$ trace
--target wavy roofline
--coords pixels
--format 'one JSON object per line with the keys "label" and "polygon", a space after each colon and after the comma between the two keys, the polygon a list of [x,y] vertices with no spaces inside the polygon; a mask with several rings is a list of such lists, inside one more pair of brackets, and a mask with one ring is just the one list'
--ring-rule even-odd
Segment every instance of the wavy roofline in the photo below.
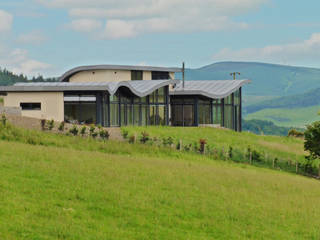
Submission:
{"label": "wavy roofline", "polygon": [[182,68],[166,67],[159,67],[147,66],[143,66],[117,65],[90,65],[86,66],[81,66],[73,68],[70,70],[64,73],[59,79],[60,82],[65,82],[69,78],[75,74],[79,72],[85,71],[102,70],[133,70],[148,71],[152,71],[173,72],[182,72]]}

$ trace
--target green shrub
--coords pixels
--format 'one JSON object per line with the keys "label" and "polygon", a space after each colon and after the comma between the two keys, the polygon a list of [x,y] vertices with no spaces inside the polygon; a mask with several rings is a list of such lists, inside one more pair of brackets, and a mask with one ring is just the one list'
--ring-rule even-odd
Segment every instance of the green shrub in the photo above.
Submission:
{"label": "green shrub", "polygon": [[291,137],[296,137],[300,138],[304,137],[304,132],[299,131],[295,129],[290,129],[288,133],[288,136]]}
{"label": "green shrub", "polygon": [[1,121],[2,125],[5,126],[6,126],[7,120],[6,115],[4,114],[2,114]]}
{"label": "green shrub", "polygon": [[71,134],[75,136],[78,135],[78,131],[79,131],[76,125],[73,125],[73,126],[69,131]]}
{"label": "green shrub", "polygon": [[81,137],[82,135],[83,137],[86,133],[87,127],[86,126],[82,126],[80,130]]}
{"label": "green shrub", "polygon": [[46,121],[46,122],[48,130],[50,130],[51,131],[54,127],[55,123],[54,125],[54,120],[50,120]]}
{"label": "green shrub", "polygon": [[64,131],[65,127],[65,122],[61,122],[58,127],[58,130],[62,132]]}
{"label": "green shrub", "polygon": [[99,135],[101,139],[105,140],[109,139],[110,134],[109,133],[106,129],[102,129],[99,131]]}
{"label": "green shrub", "polygon": [[99,135],[98,134],[97,132],[92,132],[91,137],[95,138]]}
{"label": "green shrub", "polygon": [[233,150],[232,146],[229,146],[228,155],[229,159],[232,159],[233,157]]}
{"label": "green shrub", "polygon": [[122,129],[122,135],[124,139],[127,139],[129,132],[128,130]]}
{"label": "green shrub", "polygon": [[[90,136],[93,136],[94,132],[95,134],[95,129],[96,129],[95,125],[91,124],[93,125],[90,125],[89,132],[90,132]],[[97,136],[97,135],[96,134],[96,136]]]}
{"label": "green shrub", "polygon": [[173,142],[174,144],[174,139],[170,136],[166,138],[165,136],[162,140],[163,145],[166,146],[172,146]]}
{"label": "green shrub", "polygon": [[140,142],[144,144],[148,142],[150,139],[149,134],[145,131],[144,130],[141,134]]}
{"label": "green shrub", "polygon": [[320,158],[320,121],[317,121],[312,124],[307,126],[307,129],[304,134],[305,138],[304,149],[309,152],[309,156],[311,156],[307,159],[315,159]]}

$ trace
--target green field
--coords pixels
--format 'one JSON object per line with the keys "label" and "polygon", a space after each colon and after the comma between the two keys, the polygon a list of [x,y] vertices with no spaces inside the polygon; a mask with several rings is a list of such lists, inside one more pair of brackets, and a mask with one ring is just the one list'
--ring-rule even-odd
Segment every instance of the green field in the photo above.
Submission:
{"label": "green field", "polygon": [[162,138],[171,136],[174,140],[174,143],[178,143],[180,139],[183,140],[183,144],[189,144],[198,143],[200,139],[206,139],[209,147],[228,150],[229,145],[243,153],[247,150],[248,146],[261,152],[267,153],[270,158],[275,157],[281,158],[285,160],[300,161],[304,160],[303,139],[274,136],[259,136],[251,133],[245,132],[240,133],[229,130],[210,128],[204,128],[192,127],[188,128],[170,127],[124,127],[121,129],[127,130],[130,135],[138,135],[144,131],[148,133],[152,139],[152,137]]}
{"label": "green field", "polygon": [[319,112],[320,106],[314,106],[310,107],[300,108],[288,109],[286,108],[266,109],[250,114],[246,115],[245,118],[247,120],[254,119],[258,119],[271,121],[275,123],[275,124],[279,126],[304,128],[306,124],[309,124],[315,121],[319,121],[320,117],[317,113]]}
{"label": "green field", "polygon": [[[184,239],[320,239],[320,207],[320,190],[318,181],[292,174],[224,161],[213,160],[207,157],[196,154],[179,152],[168,148],[138,144],[132,144],[109,141],[105,142],[94,140],[19,129],[11,127],[6,128],[0,127],[0,239]],[[261,137],[243,133],[243,146],[249,142],[272,150],[276,153],[302,155],[302,140],[272,137]],[[215,136],[217,144],[240,144],[241,134],[220,130],[217,136],[210,132],[210,136]],[[172,129],[172,133],[178,138],[184,135],[189,142],[199,137],[194,129]],[[157,128],[146,128],[151,134],[158,134]],[[199,129],[199,135],[204,135],[209,129]],[[163,128],[160,133],[167,134],[170,128]],[[132,132],[142,129],[131,128]]]}

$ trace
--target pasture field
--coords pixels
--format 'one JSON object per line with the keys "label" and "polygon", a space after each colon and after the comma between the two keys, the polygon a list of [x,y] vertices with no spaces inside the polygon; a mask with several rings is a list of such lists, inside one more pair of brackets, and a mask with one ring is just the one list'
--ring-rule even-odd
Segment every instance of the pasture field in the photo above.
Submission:
{"label": "pasture field", "polygon": [[[319,239],[320,235],[320,190],[319,181],[297,175],[225,161],[214,160],[198,154],[175,151],[169,148],[122,142],[102,141],[84,138],[20,129],[9,126],[0,128],[0,239],[184,239]],[[282,143],[290,148],[301,144],[300,139],[275,139],[274,147]],[[245,132],[243,141],[257,141],[253,135],[246,136]],[[235,139],[229,141],[236,143],[240,138],[237,134],[228,131],[228,135],[235,134]],[[147,128],[150,133],[156,134],[156,129]],[[295,149],[298,155],[303,154],[303,150]],[[189,135],[197,139],[193,132]],[[268,138],[263,140],[269,142],[272,138]],[[173,133],[178,130],[172,129]]]}

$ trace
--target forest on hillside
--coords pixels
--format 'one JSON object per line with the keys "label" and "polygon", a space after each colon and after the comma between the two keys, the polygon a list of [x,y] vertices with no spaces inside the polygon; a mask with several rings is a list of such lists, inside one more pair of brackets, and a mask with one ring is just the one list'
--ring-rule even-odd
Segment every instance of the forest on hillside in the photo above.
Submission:
{"label": "forest on hillside", "polygon": [[48,82],[52,82],[57,81],[57,78],[45,78],[41,75],[39,75],[36,77],[29,78],[26,76],[22,74],[18,75],[4,68],[5,69],[0,68],[0,85],[5,86],[7,86],[12,85],[18,82],[41,82],[45,81]]}

